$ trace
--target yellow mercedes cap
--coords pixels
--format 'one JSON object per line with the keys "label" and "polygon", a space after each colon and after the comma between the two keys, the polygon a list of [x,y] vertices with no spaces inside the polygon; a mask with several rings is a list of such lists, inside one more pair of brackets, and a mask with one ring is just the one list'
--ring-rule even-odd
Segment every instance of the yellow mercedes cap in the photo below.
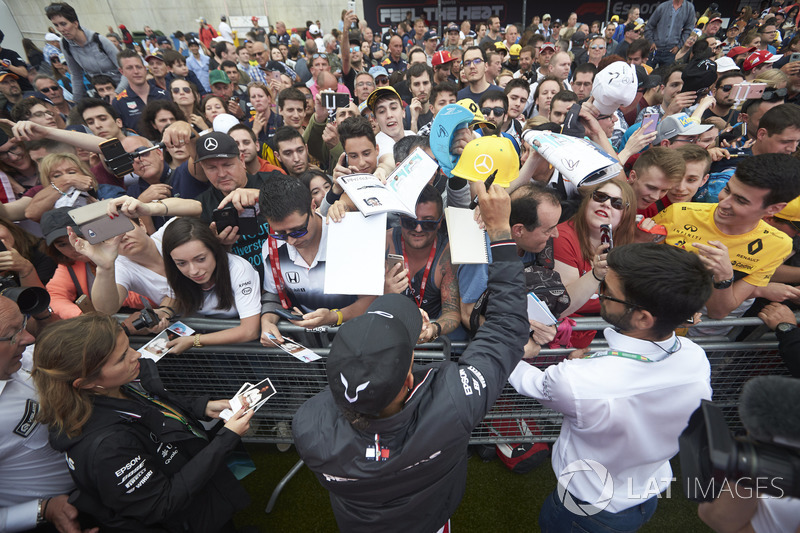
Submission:
{"label": "yellow mercedes cap", "polygon": [[496,129],[496,125],[485,118],[478,105],[470,98],[466,98],[456,102],[456,104],[461,106],[473,113],[474,118],[470,123],[470,127],[481,126],[486,126],[492,129]]}
{"label": "yellow mercedes cap", "polygon": [[485,181],[496,169],[497,173],[493,183],[507,188],[519,175],[519,158],[513,144],[508,138],[491,135],[472,140],[465,147],[455,167],[452,171],[453,175],[471,181]]}

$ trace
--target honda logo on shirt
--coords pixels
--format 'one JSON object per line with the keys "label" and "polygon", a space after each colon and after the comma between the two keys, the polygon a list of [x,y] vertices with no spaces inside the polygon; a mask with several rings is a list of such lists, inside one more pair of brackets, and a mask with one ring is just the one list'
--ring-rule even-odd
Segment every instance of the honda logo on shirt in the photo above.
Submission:
{"label": "honda logo on shirt", "polygon": [[298,284],[300,280],[300,278],[299,273],[295,271],[290,271],[292,272],[286,272],[285,276],[288,282],[294,284]]}

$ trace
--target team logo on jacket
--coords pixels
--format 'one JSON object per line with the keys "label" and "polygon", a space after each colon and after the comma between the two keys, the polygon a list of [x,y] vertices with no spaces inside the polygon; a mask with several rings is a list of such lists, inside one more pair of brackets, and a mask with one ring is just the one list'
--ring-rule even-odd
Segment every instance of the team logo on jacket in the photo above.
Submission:
{"label": "team logo on jacket", "polygon": [[344,397],[349,403],[353,403],[357,401],[359,393],[365,389],[369,385],[370,381],[361,384],[356,387],[356,392],[354,397],[350,397],[348,393],[349,384],[347,380],[341,372],[340,377],[341,381],[345,388],[344,393]]}
{"label": "team logo on jacket", "polygon": [[127,107],[130,109],[136,109],[137,107],[137,106],[136,102],[127,102]]}
{"label": "team logo on jacket", "polygon": [[288,282],[294,284],[298,284],[300,281],[300,277],[298,272],[294,271],[290,271],[285,273],[285,275]]}
{"label": "team logo on jacket", "polygon": [[382,446],[380,442],[380,437],[378,433],[374,434],[374,445],[366,448],[366,459],[378,461],[387,461],[390,455],[390,450],[386,447]]}

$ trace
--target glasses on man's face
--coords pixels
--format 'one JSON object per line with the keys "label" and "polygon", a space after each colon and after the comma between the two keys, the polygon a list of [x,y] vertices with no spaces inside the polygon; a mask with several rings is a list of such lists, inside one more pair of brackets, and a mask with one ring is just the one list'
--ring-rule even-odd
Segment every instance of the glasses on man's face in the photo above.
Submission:
{"label": "glasses on man's face", "polygon": [[7,337],[0,338],[0,342],[9,342],[13,345],[17,344],[21,335],[22,335],[26,328],[28,320],[28,316],[26,315],[23,321],[22,327],[11,336]]}
{"label": "glasses on man's face", "polygon": [[300,228],[293,230],[289,232],[273,233],[269,233],[269,236],[275,239],[284,241],[290,238],[297,239],[305,236],[308,232],[308,226],[310,222],[311,213],[308,213],[305,224]]}
{"label": "glasses on man's face", "polygon": [[463,63],[463,67],[467,68],[468,67],[473,66],[477,66],[484,62],[482,58],[474,58],[476,59],[468,60],[464,60]]}
{"label": "glasses on man's face", "polygon": [[503,116],[506,112],[504,108],[500,106],[497,107],[487,107],[481,108],[481,112],[486,116],[488,116],[492,114],[496,116]]}
{"label": "glasses on man's face", "polygon": [[365,87],[373,87],[375,86],[374,82],[373,82],[361,81],[363,82],[358,82],[356,85],[356,87],[360,88]]}
{"label": "glasses on man's face", "polygon": [[357,46],[353,46],[355,47],[350,47],[350,51],[351,53],[355,53],[361,51],[361,48]]}
{"label": "glasses on man's face", "polygon": [[636,308],[643,309],[643,306],[636,304],[623,300],[609,296],[605,294],[608,287],[604,279],[600,284],[598,292],[598,297],[601,301],[603,300],[607,300],[619,303],[624,305],[629,308]]}
{"label": "glasses on man's face", "polygon": [[691,144],[696,144],[698,140],[698,136],[691,136],[685,137],[679,136],[672,139],[672,144],[680,142]]}
{"label": "glasses on man's face", "polygon": [[719,87],[719,89],[725,92],[727,92],[731,91],[734,86],[733,84],[727,84]]}
{"label": "glasses on man's face", "polygon": [[55,113],[52,111],[47,110],[45,111],[40,111],[31,113],[31,117],[36,118],[44,118],[45,116],[50,117],[54,117]]}
{"label": "glasses on man's face", "polygon": [[12,156],[17,157],[22,157],[24,152],[22,147],[17,145],[13,147],[6,151],[0,151],[0,159],[7,160]]}
{"label": "glasses on man's face", "polygon": [[594,50],[603,49],[603,51],[606,47],[607,46],[599,45],[592,45],[591,44],[590,49]]}
{"label": "glasses on man's face", "polygon": [[423,232],[430,232],[437,231],[438,225],[441,221],[442,217],[436,220],[420,220],[404,216],[401,215],[401,225],[404,229],[411,230],[415,230],[419,226]]}
{"label": "glasses on man's face", "polygon": [[191,88],[189,87],[173,87],[171,90],[173,94],[179,94],[182,92],[187,94],[191,93]]}
{"label": "glasses on man's face", "polygon": [[42,87],[39,91],[43,93],[48,93],[52,92],[53,93],[57,92],[61,89],[59,86],[55,85],[54,86]]}
{"label": "glasses on man's face", "polygon": [[599,190],[595,190],[592,194],[592,199],[596,202],[601,204],[610,199],[610,204],[613,209],[620,211],[624,210],[628,205],[622,198],[618,197],[614,197],[606,193]]}

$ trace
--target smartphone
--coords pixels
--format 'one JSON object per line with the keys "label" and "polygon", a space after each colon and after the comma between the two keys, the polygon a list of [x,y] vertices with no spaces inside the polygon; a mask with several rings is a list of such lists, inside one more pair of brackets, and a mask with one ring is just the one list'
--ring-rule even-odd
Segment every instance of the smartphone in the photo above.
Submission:
{"label": "smartphone", "polygon": [[790,60],[788,61],[793,62],[800,61],[800,53],[792,53],[790,56]]}
{"label": "smartphone", "polygon": [[254,235],[258,233],[259,229],[259,224],[257,218],[258,213],[256,207],[245,207],[240,215],[238,214],[239,235]]}
{"label": "smartphone", "polygon": [[69,211],[68,214],[80,229],[85,239],[91,244],[96,244],[107,240],[119,235],[126,233],[134,228],[132,221],[127,216],[118,216],[112,219],[107,215],[108,205],[111,200],[105,200],[96,202]]}
{"label": "smartphone", "polygon": [[238,226],[238,214],[233,205],[228,205],[221,209],[215,209],[212,213],[212,219],[216,224],[216,228],[219,234],[228,227]]}
{"label": "smartphone", "polygon": [[117,137],[103,142],[99,145],[102,154],[108,167],[117,177],[121,177],[133,172],[133,159],[125,150]]}
{"label": "smartphone", "polygon": [[336,109],[348,106],[350,102],[350,98],[349,94],[332,92],[322,92],[322,104],[327,109]]}
{"label": "smartphone", "polygon": [[6,247],[2,241],[0,241],[0,252],[3,252],[8,251]]}
{"label": "smartphone", "polygon": [[80,309],[83,314],[93,313],[95,310],[91,301],[88,295],[84,294],[79,296],[75,301],[76,306]]}
{"label": "smartphone", "polygon": [[721,133],[719,137],[721,141],[732,142],[737,140],[746,135],[746,123],[741,123],[735,124],[730,131]]}
{"label": "smartphone", "polygon": [[645,135],[656,132],[659,119],[659,113],[648,113],[643,116],[642,125],[642,134]]}
{"label": "smartphone", "polygon": [[280,83],[281,79],[281,76],[280,72],[276,71],[267,71],[266,73],[269,79],[272,79]]}
{"label": "smartphone", "polygon": [[744,82],[733,86],[734,100],[760,99],[767,87],[767,83],[750,83]]}
{"label": "smartphone", "polygon": [[390,270],[393,268],[395,264],[400,264],[400,270],[402,270],[404,266],[405,261],[403,255],[391,254],[387,255],[386,263],[387,269]]}
{"label": "smartphone", "polygon": [[351,12],[355,13],[356,7],[356,1],[354,0],[348,0],[348,8],[347,6],[348,11],[353,11]]}
{"label": "smartphone", "polygon": [[608,247],[605,251],[606,253],[612,249],[613,247],[612,229],[610,224],[602,224],[600,227],[600,239],[601,245],[606,245],[607,243]]}
{"label": "smartphone", "polygon": [[266,312],[278,315],[278,316],[287,320],[291,320],[295,321],[299,320],[303,320],[303,316],[292,313],[282,308],[274,309]]}

